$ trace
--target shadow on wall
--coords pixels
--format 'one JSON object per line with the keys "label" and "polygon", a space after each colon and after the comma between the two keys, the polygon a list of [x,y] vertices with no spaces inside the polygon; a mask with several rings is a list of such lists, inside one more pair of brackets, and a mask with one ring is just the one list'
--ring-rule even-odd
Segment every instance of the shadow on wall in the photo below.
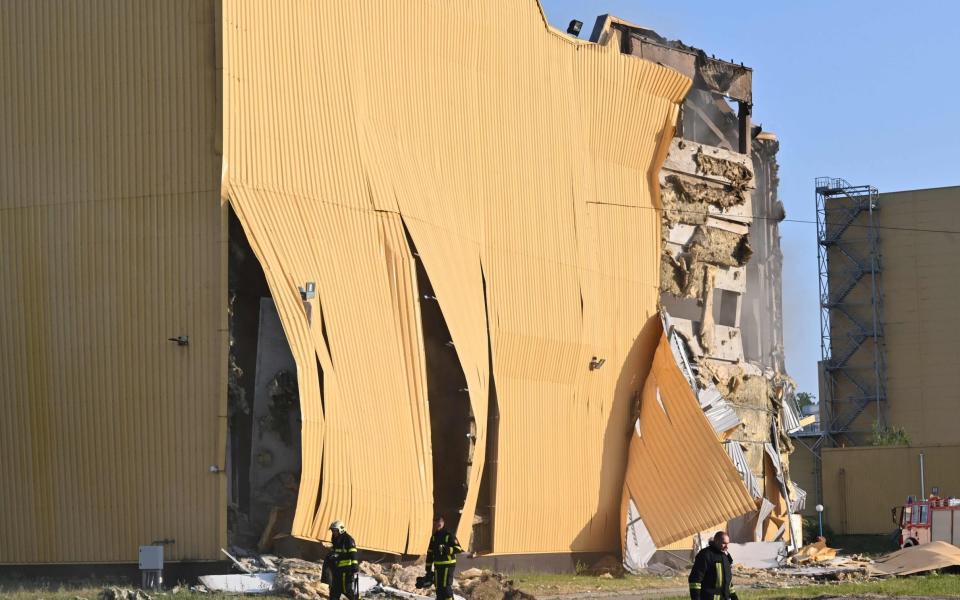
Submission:
{"label": "shadow on wall", "polygon": [[[659,314],[655,314],[646,321],[620,366],[604,435],[605,440],[600,475],[601,487],[616,488],[616,493],[607,494],[603,497],[614,498],[616,505],[608,507],[598,505],[594,515],[607,515],[618,520],[613,530],[620,534],[620,502],[626,469],[629,446],[634,422],[639,414],[640,392],[652,366],[653,358],[662,329]],[[592,521],[587,523],[575,539],[572,545],[582,544],[590,538],[590,531],[595,525]],[[609,548],[619,548],[620,542],[619,537],[609,543]],[[606,524],[595,524],[602,527]]]}

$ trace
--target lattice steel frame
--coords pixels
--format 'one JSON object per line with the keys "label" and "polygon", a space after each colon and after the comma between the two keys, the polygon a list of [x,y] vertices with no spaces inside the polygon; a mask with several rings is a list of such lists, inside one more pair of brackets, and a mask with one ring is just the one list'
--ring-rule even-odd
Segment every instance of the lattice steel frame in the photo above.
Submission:
{"label": "lattice steel frame", "polygon": [[[853,186],[841,178],[816,178],[816,189],[821,353],[831,391],[836,389],[836,382],[841,376],[852,383],[859,395],[837,398],[832,393],[827,410],[821,416],[823,433],[833,441],[848,434],[850,426],[869,405],[876,404],[876,422],[882,426],[885,422],[883,404],[886,398],[886,365],[883,347],[882,298],[880,283],[881,262],[876,214],[879,208],[877,189],[871,186]],[[850,367],[849,362],[868,340],[873,341],[872,377],[865,377]],[[869,323],[857,315],[848,299],[853,290],[867,288],[871,306]],[[847,335],[849,343],[845,349],[837,348],[839,340],[833,339],[831,325],[837,316],[846,319],[852,326]],[[835,249],[833,257],[843,257],[849,264],[849,270],[834,268],[833,278],[828,277],[830,248]],[[863,230],[864,224],[853,222],[866,212],[866,237],[850,236],[850,230]],[[848,410],[837,410],[840,406],[849,404]],[[818,448],[825,440],[821,439],[815,444]]]}

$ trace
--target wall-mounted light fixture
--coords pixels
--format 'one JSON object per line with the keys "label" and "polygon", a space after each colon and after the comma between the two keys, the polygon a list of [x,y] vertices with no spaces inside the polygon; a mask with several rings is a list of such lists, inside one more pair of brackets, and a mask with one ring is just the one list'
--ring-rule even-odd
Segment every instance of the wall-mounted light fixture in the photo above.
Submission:
{"label": "wall-mounted light fixture", "polygon": [[600,368],[605,364],[606,360],[603,358],[599,358],[595,356],[590,360],[589,368],[591,371],[596,370]]}
{"label": "wall-mounted light fixture", "polygon": [[179,346],[185,346],[189,345],[189,337],[185,335],[180,335],[180,336],[168,338],[168,341],[175,342]]}
{"label": "wall-mounted light fixture", "polygon": [[570,21],[567,29],[567,33],[576,37],[579,37],[583,24],[584,23],[580,21],[575,19]]}
{"label": "wall-mounted light fixture", "polygon": [[315,282],[307,281],[303,287],[299,287],[299,289],[302,301],[308,301],[313,299],[316,295],[316,286]]}

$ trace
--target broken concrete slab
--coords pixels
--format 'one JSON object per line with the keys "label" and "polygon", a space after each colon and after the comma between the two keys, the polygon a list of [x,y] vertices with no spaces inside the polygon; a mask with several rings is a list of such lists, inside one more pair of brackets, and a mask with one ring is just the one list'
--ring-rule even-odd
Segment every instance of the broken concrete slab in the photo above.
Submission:
{"label": "broken concrete slab", "polygon": [[786,557],[786,543],[776,541],[770,542],[729,543],[729,552],[735,564],[751,568],[775,568],[781,565]]}
{"label": "broken concrete slab", "polygon": [[277,573],[257,573],[252,574],[207,575],[199,577],[199,581],[209,590],[217,592],[248,594],[261,594],[273,592]]}

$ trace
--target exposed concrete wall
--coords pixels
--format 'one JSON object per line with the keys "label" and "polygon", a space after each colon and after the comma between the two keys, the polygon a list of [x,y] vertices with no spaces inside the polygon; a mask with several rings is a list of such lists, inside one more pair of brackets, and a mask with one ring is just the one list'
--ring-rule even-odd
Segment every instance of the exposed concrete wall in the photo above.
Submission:
{"label": "exposed concrete wall", "polygon": [[[684,103],[680,136],[674,139],[660,175],[662,211],[661,305],[689,346],[701,389],[715,388],[734,408],[742,423],[723,435],[740,444],[749,467],[767,490],[777,490],[776,475],[764,447],[772,442],[780,451],[780,463],[788,481],[790,476],[789,455],[793,447],[784,427],[785,403],[793,403],[793,383],[784,372],[781,287],[782,258],[778,227],[785,214],[777,195],[778,180],[776,157],[779,145],[773,134],[762,134],[751,144],[740,136],[749,127],[720,95],[703,81],[704,89],[693,89]],[[788,514],[787,503],[768,498],[778,505],[773,514],[778,523],[765,525],[764,531],[776,531]]]}
{"label": "exposed concrete wall", "polygon": [[752,159],[754,169],[755,187],[752,196],[753,220],[750,225],[750,238],[755,258],[747,263],[747,284],[743,299],[742,321],[741,325],[745,358],[750,362],[781,373],[785,372],[782,321],[782,266],[783,256],[780,246],[779,223],[785,216],[785,210],[778,196],[779,177],[776,156],[780,144],[773,134],[763,133],[754,140]]}

